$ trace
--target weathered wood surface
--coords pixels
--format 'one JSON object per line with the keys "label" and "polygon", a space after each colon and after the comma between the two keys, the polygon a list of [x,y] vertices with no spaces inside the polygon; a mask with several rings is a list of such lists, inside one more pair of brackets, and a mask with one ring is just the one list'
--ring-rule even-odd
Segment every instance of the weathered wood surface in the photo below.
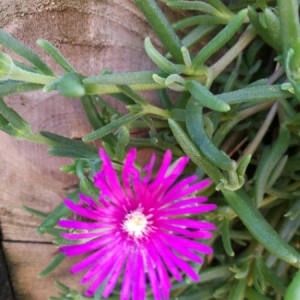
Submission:
{"label": "weathered wood surface", "polygon": [[[151,36],[153,44],[160,50],[161,45],[149,27],[146,21],[132,0],[15,0],[0,0],[0,27],[37,52],[53,66],[52,61],[36,45],[36,40],[40,38],[47,39],[56,45],[76,69],[86,75],[99,74],[104,68],[115,72],[123,72],[152,69],[153,66],[143,49],[143,41],[146,36]],[[37,274],[51,261],[57,250],[49,241],[49,236],[38,236],[35,231],[40,219],[30,216],[20,208],[22,204],[48,212],[60,202],[68,188],[77,183],[77,179],[73,176],[60,173],[59,167],[70,162],[68,159],[54,158],[47,155],[45,146],[37,145],[15,140],[0,131],[0,222],[3,235],[3,245],[16,299],[29,300],[42,300],[56,294],[53,285],[53,279],[59,280],[74,287],[78,286],[78,278],[69,275],[68,269],[73,261],[69,260],[50,276],[43,279],[37,279]],[[55,93],[34,92],[5,98],[6,102],[18,111],[23,117],[31,122],[35,131],[45,130],[70,137],[81,137],[91,130],[85,119],[78,100],[65,99]],[[113,103],[117,108],[119,103]],[[61,72],[57,67],[56,71]]]}
{"label": "weathered wood surface", "polygon": [[[9,265],[14,286],[14,291],[16,295],[16,299],[45,300],[50,296],[57,296],[57,291],[53,284],[54,280],[61,282],[74,289],[84,291],[84,286],[77,285],[80,279],[80,275],[69,275],[69,267],[71,263],[75,263],[77,259],[69,259],[64,261],[59,268],[52,272],[48,277],[37,279],[37,275],[41,270],[42,267],[49,262],[56,255],[57,251],[56,247],[54,245],[38,243],[4,242],[3,245],[7,264]],[[0,295],[1,300],[3,300]]]}

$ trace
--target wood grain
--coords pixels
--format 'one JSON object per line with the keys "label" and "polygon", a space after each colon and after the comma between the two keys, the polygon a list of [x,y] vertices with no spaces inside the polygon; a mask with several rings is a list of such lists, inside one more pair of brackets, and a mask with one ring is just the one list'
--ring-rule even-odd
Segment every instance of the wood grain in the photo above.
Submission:
{"label": "wood grain", "polygon": [[47,266],[47,265],[57,253],[57,250],[55,246],[50,244],[28,243],[4,242],[3,245],[6,260],[10,267],[11,278],[13,283],[14,292],[17,299],[28,300],[41,300],[48,299],[49,296],[56,296],[58,295],[56,287],[53,284],[54,281],[58,281],[66,285],[71,288],[84,292],[85,287],[79,284],[80,278],[81,278],[80,274],[76,275],[71,275],[69,271],[69,265],[75,263],[79,259],[69,259],[62,262],[58,269],[57,269],[46,277],[38,279],[37,276],[43,268]]}

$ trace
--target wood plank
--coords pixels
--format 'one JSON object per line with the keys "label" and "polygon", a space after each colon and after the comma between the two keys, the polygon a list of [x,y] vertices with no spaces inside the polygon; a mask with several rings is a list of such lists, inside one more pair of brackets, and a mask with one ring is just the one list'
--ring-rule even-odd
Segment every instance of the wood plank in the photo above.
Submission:
{"label": "wood plank", "polygon": [[80,275],[71,275],[69,271],[70,266],[76,262],[79,258],[68,258],[52,273],[45,277],[38,280],[37,276],[48,264],[58,252],[57,248],[53,244],[29,243],[7,242],[3,242],[4,253],[13,285],[16,300],[37,300],[48,299],[49,296],[57,296],[57,290],[53,284],[55,280],[60,282],[78,291],[84,292],[85,287],[79,284]]}
{"label": "wood plank", "polygon": [[70,162],[71,160],[49,157],[46,152],[46,147],[14,140],[3,133],[0,133],[0,171],[2,179],[0,183],[1,196],[0,197],[0,220],[3,237],[3,240],[11,241],[45,241],[50,239],[46,236],[37,236],[36,229],[41,220],[30,215],[21,208],[23,204],[48,213],[58,204],[62,201],[66,190],[71,186],[77,182],[77,177],[60,173],[59,168],[62,165]]}

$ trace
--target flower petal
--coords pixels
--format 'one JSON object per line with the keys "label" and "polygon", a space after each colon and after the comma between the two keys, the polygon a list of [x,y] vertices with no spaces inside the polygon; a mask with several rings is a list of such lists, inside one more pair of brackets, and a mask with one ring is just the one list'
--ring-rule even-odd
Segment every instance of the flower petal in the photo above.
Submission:
{"label": "flower petal", "polygon": [[107,276],[110,272],[117,261],[116,258],[118,257],[117,253],[121,252],[120,251],[119,247],[116,247],[106,251],[105,255],[98,259],[97,264],[94,265],[83,277],[81,281],[83,283],[85,283],[91,280],[96,277],[94,281],[91,285],[89,289],[93,289],[101,284],[101,283]]}
{"label": "flower petal", "polygon": [[204,180],[187,187],[186,189],[180,189],[177,187],[176,186],[172,189],[168,191],[164,198],[165,201],[170,201],[182,198],[190,195],[194,193],[198,192],[207,187],[208,187],[211,182],[211,180],[207,179]]}
{"label": "flower petal", "polygon": [[125,269],[123,281],[121,291],[121,295],[120,300],[129,300],[131,295],[131,289],[132,281],[135,280],[134,275],[133,265],[135,264],[136,256],[134,252],[129,252],[129,257],[128,255],[127,263]]}
{"label": "flower petal", "polygon": [[64,252],[67,256],[71,256],[83,254],[100,248],[104,245],[108,243],[114,243],[118,242],[118,239],[112,235],[107,235],[105,236],[100,238],[89,241],[83,244],[79,244],[64,246],[60,247],[60,251]]}
{"label": "flower petal", "polygon": [[124,253],[122,253],[122,254],[117,262],[116,261],[115,267],[111,273],[111,275],[103,292],[102,296],[106,298],[107,297],[110,295],[114,288],[119,278],[125,263],[127,258],[128,253],[126,252]]}
{"label": "flower petal", "polygon": [[150,181],[152,174],[153,168],[156,158],[156,157],[155,153],[152,153],[149,164],[144,167],[143,171],[146,172],[147,172],[145,177],[143,178],[142,182],[144,183],[148,183]]}
{"label": "flower petal", "polygon": [[64,202],[65,205],[71,210],[79,215],[80,215],[86,218],[94,220],[99,221],[100,218],[98,214],[90,210],[88,210],[76,204],[72,201],[68,199],[65,199]]}
{"label": "flower petal", "polygon": [[75,274],[91,266],[96,263],[97,263],[98,259],[102,257],[108,251],[112,248],[116,246],[109,245],[105,247],[104,247],[92,254],[88,256],[84,259],[72,266],[71,271],[74,275]]}
{"label": "flower petal", "polygon": [[172,154],[170,150],[167,150],[163,158],[162,163],[159,170],[158,171],[155,179],[151,185],[150,183],[150,186],[153,185],[157,186],[157,184],[161,184],[161,183],[164,178],[169,167],[171,163],[172,158]]}
{"label": "flower petal", "polygon": [[190,198],[183,200],[176,201],[169,203],[165,203],[164,200],[160,201],[157,205],[161,209],[163,210],[164,209],[166,210],[176,208],[181,208],[189,206],[196,206],[200,203],[203,203],[207,201],[209,199],[206,197],[193,197],[195,198]]}
{"label": "flower petal", "polygon": [[[158,253],[164,262],[170,272],[176,280],[180,281],[182,280],[182,276],[179,271],[177,267],[174,263],[174,262],[171,258],[171,256],[166,253],[166,247],[156,239],[153,239],[152,243],[155,248],[157,253]],[[169,252],[168,250],[167,252]]]}
{"label": "flower petal", "polygon": [[99,153],[102,160],[103,164],[102,168],[105,173],[107,178],[109,178],[109,182],[108,182],[111,188],[118,193],[122,194],[123,191],[121,185],[120,185],[118,177],[112,165],[112,163],[110,159],[106,153],[103,148],[100,148]]}
{"label": "flower petal", "polygon": [[195,230],[191,231],[187,229],[182,228],[170,225],[171,224],[164,224],[162,228],[163,228],[169,231],[172,231],[177,234],[194,239],[208,239],[212,237],[212,233],[208,231],[204,230]]}
{"label": "flower petal", "polygon": [[192,214],[202,214],[216,209],[216,205],[214,204],[203,204],[205,205],[201,205],[192,207],[179,208],[175,209],[170,209],[163,211],[163,215],[166,216]]}
{"label": "flower petal", "polygon": [[147,267],[148,272],[148,276],[152,290],[155,300],[162,300],[160,285],[158,279],[157,273],[156,272],[156,268],[154,268],[155,263],[153,261],[148,253],[146,253],[143,258],[144,258],[144,263]]}
{"label": "flower petal", "polygon": [[67,228],[76,229],[78,230],[83,229],[96,229],[103,228],[107,227],[107,224],[102,224],[99,222],[85,222],[81,221],[65,220],[60,220],[58,223],[59,226]]}
{"label": "flower petal", "polygon": [[133,282],[132,287],[132,299],[135,300],[140,300],[145,299],[146,294],[145,277],[145,268],[141,251],[137,251],[136,256],[136,264],[134,269],[134,273],[135,279]]}
{"label": "flower petal", "polygon": [[197,255],[190,251],[185,247],[176,241],[176,237],[172,237],[172,240],[169,235],[165,233],[161,233],[158,237],[162,243],[163,243],[169,248],[176,250],[178,254],[187,258],[191,260],[192,261],[202,264],[203,263],[203,259],[198,255]]}
{"label": "flower petal", "polygon": [[171,286],[171,282],[169,277],[167,273],[167,270],[159,254],[156,250],[152,245],[153,244],[149,244],[147,248],[147,253],[148,251],[149,256],[155,264],[155,265],[161,286],[162,293],[163,297],[163,299],[169,299],[169,297]]}

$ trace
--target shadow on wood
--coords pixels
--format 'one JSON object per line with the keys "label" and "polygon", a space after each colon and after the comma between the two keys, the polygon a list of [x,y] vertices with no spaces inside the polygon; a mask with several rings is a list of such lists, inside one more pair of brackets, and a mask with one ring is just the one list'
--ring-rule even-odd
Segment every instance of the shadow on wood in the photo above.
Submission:
{"label": "shadow on wood", "polygon": [[0,300],[14,300],[11,284],[9,276],[7,269],[6,263],[3,256],[1,244],[0,246]]}

